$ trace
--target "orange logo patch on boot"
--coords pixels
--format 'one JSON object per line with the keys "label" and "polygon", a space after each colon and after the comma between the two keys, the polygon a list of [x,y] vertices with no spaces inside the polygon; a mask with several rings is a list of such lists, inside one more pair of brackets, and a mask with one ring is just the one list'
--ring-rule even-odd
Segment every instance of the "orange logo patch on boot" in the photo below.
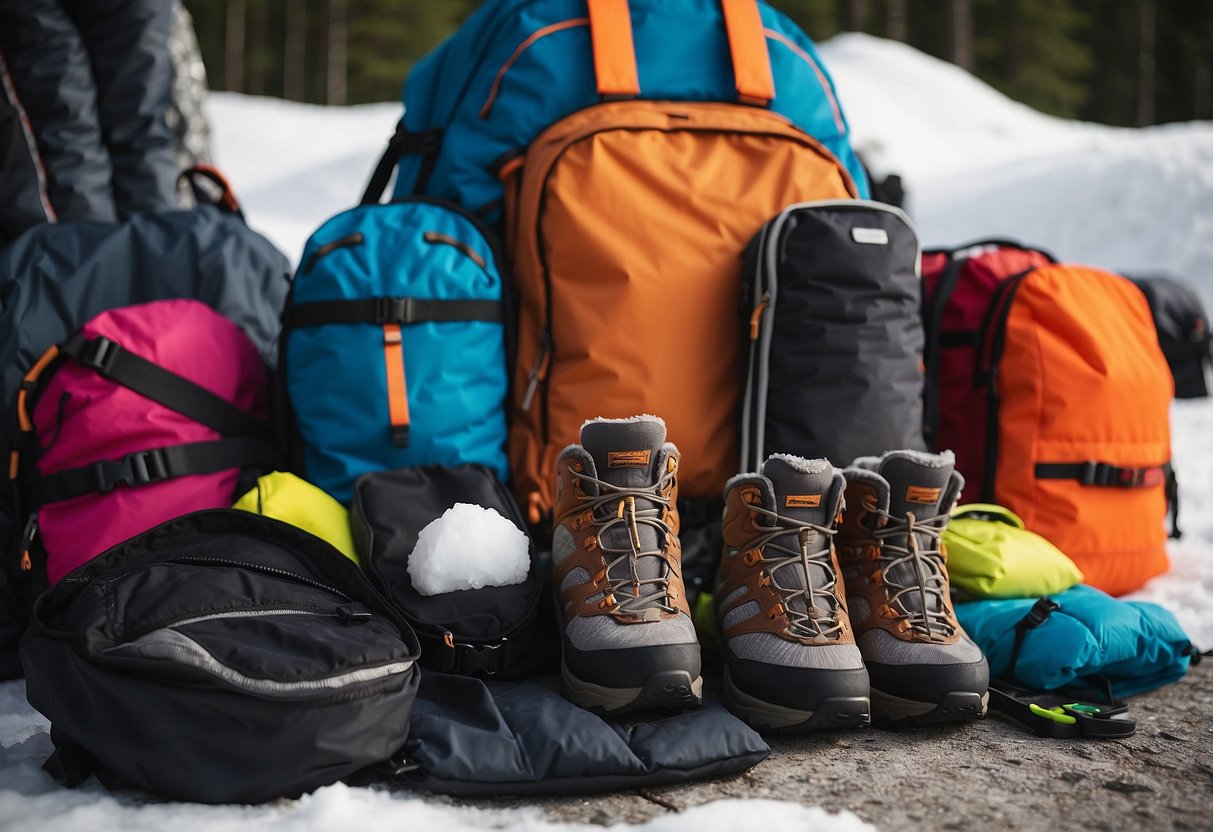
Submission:
{"label": "orange logo patch on boot", "polygon": [[940,497],[942,488],[936,487],[908,486],[906,493],[905,500],[909,502],[928,504],[933,504],[937,503]]}
{"label": "orange logo patch on boot", "polygon": [[788,495],[785,500],[785,507],[805,507],[814,508],[819,506],[821,501],[821,494],[814,495]]}
{"label": "orange logo patch on boot", "polygon": [[644,450],[608,452],[608,468],[629,467],[648,467],[650,463],[651,450]]}

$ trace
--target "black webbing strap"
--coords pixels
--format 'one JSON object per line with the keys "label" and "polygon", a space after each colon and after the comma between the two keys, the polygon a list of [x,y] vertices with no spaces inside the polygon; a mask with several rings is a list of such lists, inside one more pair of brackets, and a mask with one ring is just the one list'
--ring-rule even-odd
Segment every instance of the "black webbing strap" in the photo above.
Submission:
{"label": "black webbing strap", "polygon": [[309,327],[330,324],[372,323],[377,324],[408,324],[426,322],[482,321],[496,323],[505,322],[502,302],[486,300],[427,300],[399,297],[379,297],[367,299],[332,301],[299,304],[288,307],[284,321],[284,328]]}
{"label": "black webbing strap", "polygon": [[1145,488],[1163,485],[1167,480],[1167,466],[1125,467],[1090,460],[1085,462],[1071,463],[1036,463],[1034,476],[1038,479],[1073,479],[1084,485],[1104,486],[1126,488]]}
{"label": "black webbing strap", "polygon": [[60,352],[103,376],[141,395],[224,435],[263,436],[268,434],[268,426],[216,394],[123,348],[120,344],[104,337],[90,339],[76,334],[61,347]]}
{"label": "black webbing strap", "polygon": [[271,469],[280,463],[277,449],[268,441],[248,436],[163,447],[132,453],[118,460],[105,460],[39,477],[31,477],[28,484],[30,499],[35,506],[96,493],[107,494],[120,485],[136,487],[185,476],[216,473],[230,468],[259,467]]}
{"label": "black webbing strap", "polygon": [[441,144],[442,131],[436,128],[417,132],[406,130],[401,122],[390,140],[386,149],[375,169],[361,199],[361,204],[366,205],[378,203],[387,187],[393,170],[403,155],[410,154],[420,154],[422,158],[417,181],[413,189],[413,193],[423,193],[427,181],[436,163]]}
{"label": "black webbing strap", "polygon": [[1016,669],[1021,649],[1027,632],[1035,629],[1045,622],[1054,611],[1061,607],[1058,603],[1047,597],[1040,597],[1026,615],[1015,626],[1015,638],[1006,676],[1012,679],[1017,679]]}
{"label": "black webbing strap", "polygon": [[1166,481],[1166,497],[1168,505],[1171,529],[1168,536],[1173,539],[1179,539],[1183,536],[1179,526],[1179,493],[1177,477],[1171,464],[1167,463],[1163,468]]}

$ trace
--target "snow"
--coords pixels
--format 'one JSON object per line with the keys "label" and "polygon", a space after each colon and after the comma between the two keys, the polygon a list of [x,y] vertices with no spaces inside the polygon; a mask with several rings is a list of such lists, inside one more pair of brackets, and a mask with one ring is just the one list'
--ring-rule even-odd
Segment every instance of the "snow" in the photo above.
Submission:
{"label": "snow", "polygon": [[[1049,118],[1009,100],[958,69],[896,43],[851,33],[831,40],[822,50],[853,128],[856,145],[877,173],[900,172],[910,197],[909,209],[925,245],[952,245],[980,237],[1012,235],[1048,248],[1063,258],[1124,270],[1170,271],[1193,282],[1213,310],[1213,123],[1191,123],[1139,130],[1120,129]],[[302,799],[255,807],[207,807],[158,802],[144,796],[109,794],[93,781],[76,790],[60,789],[39,767],[51,750],[47,722],[24,702],[24,682],[0,683],[0,829],[248,830],[320,830],[355,825],[360,829],[584,829],[545,823],[538,809],[479,810],[402,792],[330,786]],[[231,179],[252,223],[296,261],[308,234],[328,216],[357,202],[399,115],[398,103],[333,109],[230,94],[213,94],[210,103],[217,161]],[[1173,611],[1198,646],[1213,647],[1213,400],[1177,402],[1173,410],[1175,464],[1181,483],[1183,539],[1169,544],[1173,569],[1130,597],[1161,603]],[[689,827],[711,832],[756,826],[844,832],[869,828],[851,814],[831,816],[818,809],[764,800],[729,800],[665,816],[644,825],[612,828],[658,832]]]}
{"label": "snow", "polygon": [[530,565],[528,538],[520,529],[494,509],[466,503],[458,503],[425,526],[419,534],[417,543],[408,560],[407,570],[413,587],[422,595],[431,596],[443,593],[487,587],[520,584],[526,579]]}

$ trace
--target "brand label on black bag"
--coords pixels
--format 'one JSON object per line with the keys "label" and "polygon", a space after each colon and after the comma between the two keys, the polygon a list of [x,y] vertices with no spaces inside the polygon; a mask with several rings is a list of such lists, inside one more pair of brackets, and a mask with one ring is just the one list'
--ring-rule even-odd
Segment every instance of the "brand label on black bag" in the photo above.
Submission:
{"label": "brand label on black bag", "polygon": [[881,228],[875,228],[857,227],[851,229],[851,235],[855,243],[879,245],[887,245],[889,241],[887,231]]}
{"label": "brand label on black bag", "polygon": [[629,467],[649,467],[651,450],[645,450],[608,452],[608,468]]}

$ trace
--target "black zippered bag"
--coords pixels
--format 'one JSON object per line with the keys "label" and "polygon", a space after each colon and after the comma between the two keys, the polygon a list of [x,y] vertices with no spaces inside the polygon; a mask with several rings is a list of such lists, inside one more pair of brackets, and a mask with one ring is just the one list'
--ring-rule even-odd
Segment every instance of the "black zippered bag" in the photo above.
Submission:
{"label": "black zippered bag", "polygon": [[746,249],[741,310],[747,321],[748,350],[743,391],[740,472],[754,471],[773,452],[825,458],[842,467],[860,456],[877,455],[891,449],[926,449],[922,433],[924,335],[921,314],[920,248],[915,230],[901,209],[866,200],[831,200],[792,204],[765,225]]}
{"label": "black zippered bag", "polygon": [[30,703],[49,719],[56,750],[44,767],[67,785],[76,785],[95,772],[106,786],[140,788],[167,798],[208,803],[251,803],[296,796],[390,759],[404,745],[419,678],[419,643],[406,622],[350,560],[319,538],[268,517],[227,509],[197,512],[161,525],[97,556],[38,597],[21,651]]}
{"label": "black zippered bag", "polygon": [[521,584],[455,591],[425,597],[414,588],[407,571],[408,561],[422,529],[456,503],[468,503],[495,510],[525,533],[527,528],[519,509],[508,490],[486,466],[471,464],[449,468],[430,466],[364,474],[355,482],[351,508],[353,536],[366,568],[381,589],[401,609],[420,640],[422,664],[444,672],[486,678],[518,679],[544,669],[554,656],[554,624],[540,614],[545,583],[533,541],[529,537],[530,570]]}

